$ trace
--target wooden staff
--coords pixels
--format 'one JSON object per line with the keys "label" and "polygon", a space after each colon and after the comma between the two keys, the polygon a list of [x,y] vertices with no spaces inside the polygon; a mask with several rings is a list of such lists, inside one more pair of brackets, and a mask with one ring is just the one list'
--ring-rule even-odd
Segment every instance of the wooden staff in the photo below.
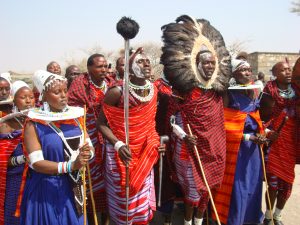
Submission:
{"label": "wooden staff", "polygon": [[[130,45],[129,40],[134,38],[137,34],[139,30],[139,26],[137,22],[128,17],[122,17],[117,24],[116,29],[117,27],[117,31],[124,39],[125,54],[124,75],[123,85],[124,107],[124,123],[125,131],[126,145],[129,149],[129,53]],[[129,193],[129,162],[127,162],[125,166],[126,168],[126,182],[125,186],[126,204],[126,224],[128,225],[128,215]]]}
{"label": "wooden staff", "polygon": [[[162,183],[163,167],[163,159],[164,153],[162,152],[160,152],[159,167],[159,185],[158,202],[158,207],[162,206],[161,205],[161,197]],[[165,135],[164,135],[160,137],[160,146],[163,146],[163,144],[169,141],[169,137]]]}
{"label": "wooden staff", "polygon": [[[217,211],[214,203],[210,189],[208,184],[204,170],[201,162],[197,147],[198,146],[194,145],[194,150],[196,154],[198,162],[200,167],[201,173],[207,189],[209,194],[210,199],[213,207],[213,209],[215,213],[218,225],[221,225]],[[187,124],[188,129],[191,136],[193,136],[192,131],[189,124]]]}
{"label": "wooden staff", "polygon": [[[83,207],[84,221],[84,225],[88,224],[87,223],[87,219],[86,204],[86,178],[85,174],[86,172],[86,168],[85,165],[82,169],[82,173],[83,189]],[[86,135],[86,105],[84,105],[84,110],[83,127],[83,139],[85,143]]]}
{"label": "wooden staff", "polygon": [[[264,156],[263,150],[261,145],[259,145],[260,152],[261,154],[262,164],[264,177],[265,181],[266,189],[267,199],[270,211],[271,209],[272,211],[272,206],[271,204],[269,192],[268,187],[268,185],[266,171],[265,165]],[[273,215],[271,212],[271,220],[273,225],[274,225]]]}
{"label": "wooden staff", "polygon": [[87,165],[88,177],[89,183],[90,193],[92,204],[93,213],[94,219],[94,224],[97,225],[98,225],[98,221],[97,216],[95,204],[93,193],[93,187],[91,177],[89,163]]}

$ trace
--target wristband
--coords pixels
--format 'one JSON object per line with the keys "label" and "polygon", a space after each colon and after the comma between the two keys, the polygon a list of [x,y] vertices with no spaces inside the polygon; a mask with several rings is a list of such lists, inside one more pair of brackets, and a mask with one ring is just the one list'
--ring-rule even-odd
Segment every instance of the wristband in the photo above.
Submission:
{"label": "wristband", "polygon": [[244,141],[250,141],[250,139],[251,135],[249,134],[243,134],[244,138]]}
{"label": "wristband", "polygon": [[34,163],[36,163],[36,162],[44,160],[43,154],[42,150],[37,150],[32,152],[28,155],[29,157],[31,167],[32,165],[33,167]]}
{"label": "wristband", "polygon": [[93,145],[90,138],[86,138],[86,141],[90,147],[93,147]]}
{"label": "wristband", "polygon": [[62,164],[64,163],[60,162],[58,164],[58,169],[57,167],[58,173],[59,174],[63,173],[62,172],[62,166],[63,168]]}
{"label": "wristband", "polygon": [[266,135],[267,134],[270,132],[271,132],[271,130],[267,128],[264,130]]}
{"label": "wristband", "polygon": [[176,136],[182,140],[185,138],[186,134],[185,132],[179,125],[175,124],[171,124],[173,132],[174,134],[175,132]]}
{"label": "wristband", "polygon": [[117,141],[114,146],[114,148],[116,151],[120,151],[118,150],[123,146],[125,146],[125,143],[121,141]]}
{"label": "wristband", "polygon": [[21,155],[16,157],[16,161],[18,165],[24,164],[26,160],[24,155]]}
{"label": "wristband", "polygon": [[73,162],[71,160],[67,162],[67,172],[70,173],[72,172],[72,164]]}
{"label": "wristband", "polygon": [[90,150],[90,155],[91,153],[89,160],[90,160],[95,157],[93,156],[95,155],[93,150]]}

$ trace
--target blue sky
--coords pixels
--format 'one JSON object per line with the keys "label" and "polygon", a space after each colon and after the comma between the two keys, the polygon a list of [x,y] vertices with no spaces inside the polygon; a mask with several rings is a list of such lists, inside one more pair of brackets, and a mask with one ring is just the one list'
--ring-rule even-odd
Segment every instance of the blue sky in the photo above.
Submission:
{"label": "blue sky", "polygon": [[225,1],[217,0],[173,0],[129,1],[63,0],[0,0],[0,72],[11,70],[19,72],[31,72],[45,67],[47,63],[53,60],[59,62],[63,67],[67,56],[76,55],[83,49],[87,49],[99,45],[106,50],[117,50],[123,47],[123,41],[121,37],[116,31],[115,25],[122,16],[130,16],[140,24],[140,31],[137,37],[133,40],[132,44],[142,43],[150,41],[159,43],[161,39],[161,26],[174,21],[179,15],[186,14],[198,18],[205,18],[222,33],[227,45],[237,41],[245,42],[245,49],[249,52],[260,51],[283,52],[299,52],[300,46],[300,17],[289,11],[292,5],[290,0],[251,0],[246,1],[240,0],[229,0]]}

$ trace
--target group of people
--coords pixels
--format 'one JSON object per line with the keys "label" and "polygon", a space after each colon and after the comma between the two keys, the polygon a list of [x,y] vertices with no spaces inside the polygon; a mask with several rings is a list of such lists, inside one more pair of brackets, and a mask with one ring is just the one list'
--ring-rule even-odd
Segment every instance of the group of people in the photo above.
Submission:
{"label": "group of people", "polygon": [[[124,55],[117,59],[115,74],[111,72],[105,56],[97,53],[90,56],[87,61],[87,72],[82,72],[74,65],[67,68],[65,77],[61,75],[60,65],[52,61],[45,70],[37,70],[33,76],[33,90],[23,81],[18,80],[12,83],[9,73],[2,73],[0,77],[0,169],[2,174],[0,184],[0,224],[44,225],[127,224],[149,224],[156,210],[162,212],[165,217],[165,224],[171,224],[171,212],[179,191],[184,198],[184,225],[201,225],[206,216],[206,223],[236,225],[249,224],[282,225],[282,211],[291,193],[295,175],[295,165],[300,162],[300,57],[292,68],[287,61],[277,62],[271,70],[276,79],[267,83],[261,92],[261,84],[255,82],[250,65],[245,58],[231,58],[220,33],[206,20],[197,20],[185,15],[177,18],[176,22],[162,27],[164,45],[162,49],[161,62],[165,68],[161,77],[153,82],[150,59],[141,47],[130,55],[128,64],[129,70],[129,86],[123,81],[125,61]],[[263,181],[267,184],[266,201],[266,213],[262,212]],[[127,108],[129,112],[127,118],[123,115]]]}

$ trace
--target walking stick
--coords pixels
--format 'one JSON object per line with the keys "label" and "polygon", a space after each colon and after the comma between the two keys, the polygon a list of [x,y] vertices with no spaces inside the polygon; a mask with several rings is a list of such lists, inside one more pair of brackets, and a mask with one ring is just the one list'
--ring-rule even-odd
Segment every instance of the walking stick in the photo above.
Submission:
{"label": "walking stick", "polygon": [[98,225],[97,212],[96,214],[95,202],[93,194],[93,187],[91,177],[89,163],[87,165],[88,178],[89,182],[90,193],[92,204],[93,214],[94,220],[94,224],[97,225]]}
{"label": "walking stick", "polygon": [[[215,213],[218,225],[221,225],[217,211],[214,203],[210,189],[208,184],[204,170],[201,162],[197,147],[198,146],[194,145],[194,150],[196,154],[198,162],[200,167],[201,173],[207,189],[209,194],[210,199],[213,207],[213,209]],[[194,135],[192,133],[192,131],[189,124],[187,124],[187,125],[190,135]]]}
{"label": "walking stick", "polygon": [[[82,170],[82,174],[83,188],[83,207],[84,221],[84,225],[88,224],[87,223],[86,219],[87,220],[86,203],[86,177],[85,175],[86,171],[86,167],[84,166]],[[86,105],[84,106],[84,110],[83,127],[83,139],[85,142],[86,136]]]}
{"label": "walking stick", "polygon": [[[160,152],[159,167],[159,185],[158,202],[158,207],[162,206],[161,205],[161,197],[162,181],[163,165],[163,157],[164,153],[162,152]],[[169,141],[169,137],[165,135],[164,135],[160,137],[160,146],[161,146],[165,143]]]}
{"label": "walking stick", "polygon": [[[123,84],[124,106],[125,134],[126,144],[129,149],[129,40],[134,38],[137,34],[139,30],[139,26],[135,21],[131,19],[126,17],[122,17],[120,21],[117,24],[117,31],[124,39],[125,52],[124,79]],[[125,168],[126,166],[126,178],[125,185],[126,205],[126,224],[128,224],[128,213],[129,191],[129,163],[126,163]]]}
{"label": "walking stick", "polygon": [[[269,186],[267,180],[266,172],[265,163],[263,150],[261,145],[259,145],[260,153],[261,153],[262,163],[263,171],[265,182],[266,187],[267,199],[270,211],[271,209],[272,211],[272,208],[270,198],[268,187]],[[272,225],[274,225],[274,222],[273,215],[271,212],[271,217]]]}

